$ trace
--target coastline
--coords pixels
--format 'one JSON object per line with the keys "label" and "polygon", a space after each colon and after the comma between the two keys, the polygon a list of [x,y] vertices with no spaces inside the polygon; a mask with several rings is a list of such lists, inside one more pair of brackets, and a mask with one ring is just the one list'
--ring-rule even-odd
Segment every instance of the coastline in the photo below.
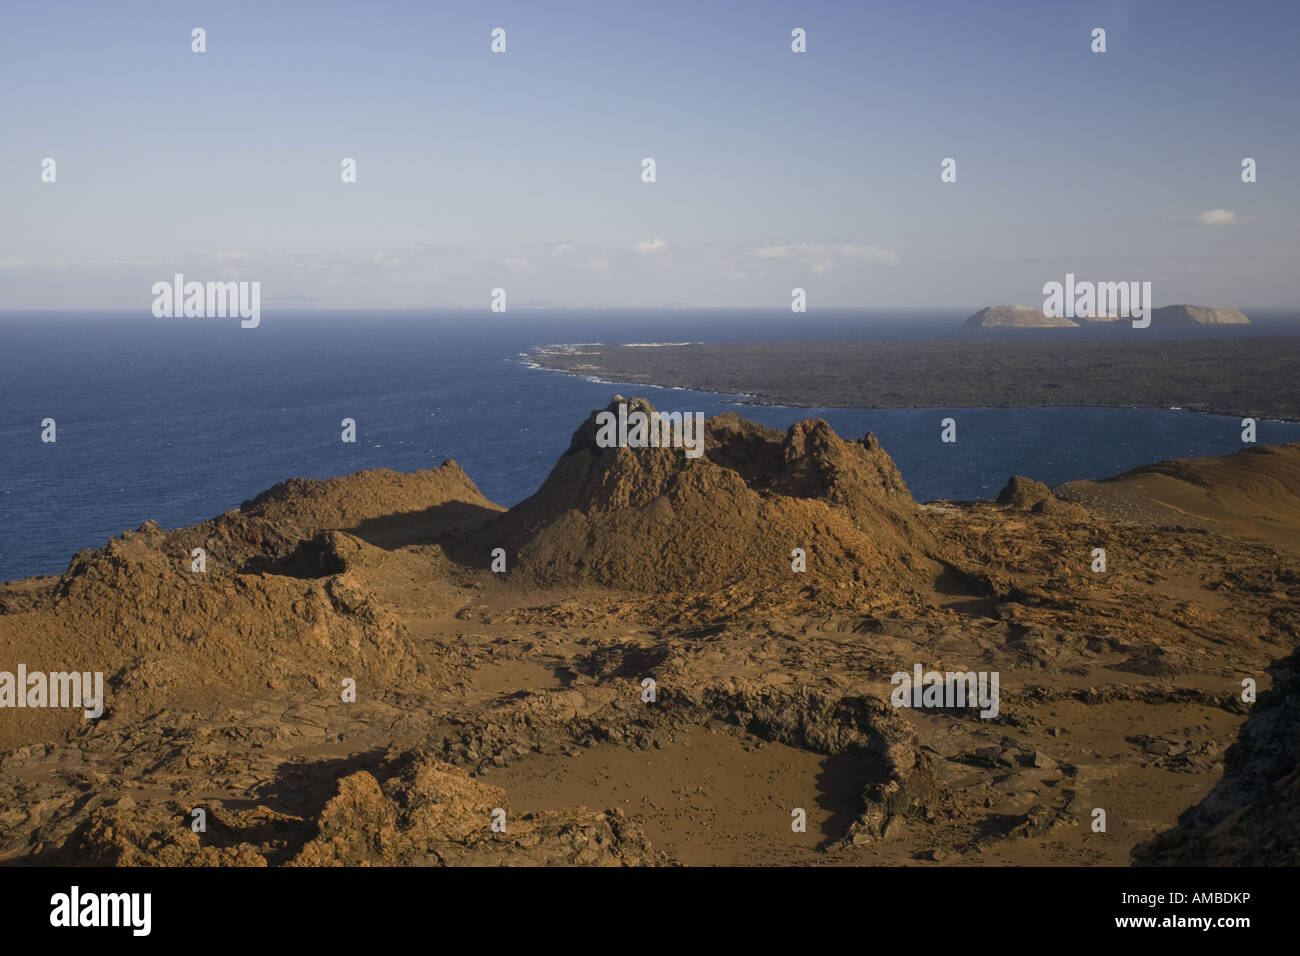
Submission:
{"label": "coastline", "polygon": [[1300,337],[1272,336],[1226,340],[1154,341],[1138,343],[945,342],[889,343],[688,344],[662,348],[585,344],[580,354],[573,345],[537,347],[520,358],[523,364],[610,384],[704,391],[735,398],[734,404],[747,406],[862,409],[1088,407],[1177,409],[1200,413],[1293,423],[1300,422],[1300,390],[1293,385],[1300,362]]}

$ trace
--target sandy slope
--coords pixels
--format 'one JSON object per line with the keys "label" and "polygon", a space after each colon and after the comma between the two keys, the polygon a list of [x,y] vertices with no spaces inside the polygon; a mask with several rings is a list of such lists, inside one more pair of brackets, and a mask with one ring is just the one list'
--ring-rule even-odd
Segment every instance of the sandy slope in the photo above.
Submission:
{"label": "sandy slope", "polygon": [[1260,444],[1221,458],[1175,460],[1145,466],[1102,482],[1077,481],[1056,488],[1057,495],[1086,505],[1094,511],[1118,520],[1140,515],[1148,519],[1201,527],[1236,536],[1255,538],[1292,550],[1300,547],[1300,445],[1269,446]]}

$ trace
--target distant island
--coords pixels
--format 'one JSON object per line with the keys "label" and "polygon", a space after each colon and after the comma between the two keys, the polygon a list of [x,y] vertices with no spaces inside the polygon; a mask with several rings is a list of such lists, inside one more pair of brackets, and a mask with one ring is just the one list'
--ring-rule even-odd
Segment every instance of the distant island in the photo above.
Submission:
{"label": "distant island", "polygon": [[[1018,305],[999,305],[984,308],[965,319],[962,327],[1007,328],[1029,328],[1078,327],[1079,324],[1067,318],[1047,315],[1042,309]],[[1231,308],[1177,304],[1156,308],[1152,313],[1152,325],[1200,325],[1205,326],[1250,324],[1248,317],[1238,310]],[[1112,314],[1085,317],[1084,323],[1107,323],[1120,321],[1122,317]]]}
{"label": "distant island", "polygon": [[1201,306],[1178,304],[1158,308],[1153,311],[1152,323],[1158,325],[1241,325],[1250,324],[1250,320],[1241,311],[1230,308]]}
{"label": "distant island", "polygon": [[1041,309],[1017,305],[989,306],[973,314],[962,323],[966,327],[1006,327],[1029,328],[1064,327],[1078,327],[1078,323],[1067,318],[1048,316]]}

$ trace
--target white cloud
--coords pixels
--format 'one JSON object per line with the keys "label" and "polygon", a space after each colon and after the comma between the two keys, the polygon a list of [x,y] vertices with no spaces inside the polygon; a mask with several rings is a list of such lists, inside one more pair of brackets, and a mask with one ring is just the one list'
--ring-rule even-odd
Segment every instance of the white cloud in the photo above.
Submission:
{"label": "white cloud", "polygon": [[881,263],[894,266],[901,264],[901,259],[895,251],[872,245],[823,243],[819,244],[797,243],[784,245],[769,245],[756,248],[751,253],[754,258],[769,260],[774,259],[796,262],[809,267],[815,274],[823,274],[831,269],[836,260],[855,260]]}
{"label": "white cloud", "polygon": [[[473,246],[416,242],[365,246],[348,250],[305,248],[276,252],[226,243],[207,250],[62,261],[33,255],[22,249],[0,249],[0,297],[8,308],[49,307],[149,308],[152,284],[180,272],[195,280],[262,281],[264,303],[278,302],[284,308],[315,304],[339,308],[388,307],[479,307],[484,289],[501,285],[504,278],[530,276],[529,297],[587,307],[596,304],[659,304],[667,271],[673,275],[675,295],[696,303],[753,305],[763,301],[764,282],[785,281],[791,269],[822,277],[841,302],[877,290],[883,268],[900,260],[893,252],[874,245],[839,243],[772,244],[676,238],[670,241],[656,235],[639,242],[625,238],[519,241]],[[606,302],[615,276],[618,281],[617,302]]]}
{"label": "white cloud", "polygon": [[1234,212],[1227,209],[1220,208],[1199,213],[1195,217],[1197,221],[1203,224],[1210,225],[1235,224],[1241,221],[1239,216]]}

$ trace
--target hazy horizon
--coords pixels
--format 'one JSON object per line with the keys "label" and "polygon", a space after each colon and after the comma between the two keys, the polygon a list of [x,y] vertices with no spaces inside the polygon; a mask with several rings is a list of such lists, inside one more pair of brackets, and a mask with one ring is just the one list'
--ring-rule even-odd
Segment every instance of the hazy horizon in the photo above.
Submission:
{"label": "hazy horizon", "polygon": [[[659,305],[587,305],[512,303],[508,312],[549,312],[577,314],[599,312],[650,313],[726,312],[763,314],[782,321],[795,321],[804,316],[860,313],[866,320],[894,317],[949,319],[959,314],[964,318],[986,307],[1031,304],[1010,302],[975,305],[864,305],[822,306],[792,318],[788,306],[753,306],[669,304]],[[484,307],[462,306],[411,305],[407,306],[292,306],[264,312],[264,316],[297,317],[333,313],[369,312],[386,316],[406,314],[476,314],[484,311]],[[142,308],[0,308],[0,319],[37,315],[89,316],[102,315],[132,316],[170,323],[221,324],[229,319],[177,316],[159,319],[151,315],[147,302]],[[1300,305],[1229,305],[1250,317],[1255,314],[1272,323],[1291,320],[1300,323]],[[1156,302],[1155,309],[1170,305],[1203,305],[1207,303]],[[1113,323],[1079,320],[1085,325],[1109,326]],[[1207,327],[1231,330],[1238,327],[1228,325]],[[509,316],[497,314],[493,319],[504,320]]]}
{"label": "hazy horizon", "polygon": [[[1294,122],[1300,82],[1294,63],[1300,4],[1102,1],[1051,6],[1019,0],[991,5],[938,2],[863,7],[850,3],[613,4],[588,2],[433,9],[401,3],[294,7],[76,3],[10,9],[0,41],[7,147],[0,155],[0,197],[8,227],[0,238],[0,310],[148,309],[155,281],[260,281],[263,309],[486,309],[493,288],[507,289],[510,308],[551,303],[557,308],[787,308],[792,287],[806,289],[808,308],[955,308],[1042,303],[1042,285],[1072,272],[1083,281],[1152,281],[1155,301],[1286,310],[1300,258],[1300,132]],[[506,29],[506,53],[490,51],[492,29]],[[956,159],[956,182],[940,182],[940,162]],[[356,159],[357,182],[341,182],[343,159]],[[1241,182],[1244,157],[1257,162],[1258,181]],[[806,30],[807,52],[791,51],[792,29]],[[644,157],[656,159],[656,182],[641,182]],[[205,29],[206,52],[191,52],[193,28]],[[1106,52],[1089,49],[1096,27],[1106,29]],[[41,182],[44,159],[56,160],[57,180]]]}

